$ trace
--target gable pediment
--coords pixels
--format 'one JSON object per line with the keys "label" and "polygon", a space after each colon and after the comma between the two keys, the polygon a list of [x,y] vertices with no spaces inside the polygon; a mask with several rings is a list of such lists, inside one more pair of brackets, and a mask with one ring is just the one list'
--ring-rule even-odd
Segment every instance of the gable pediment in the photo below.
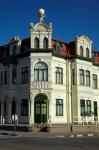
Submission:
{"label": "gable pediment", "polygon": [[76,38],[78,39],[76,40],[81,41],[85,43],[92,43],[92,42],[89,38],[88,36],[84,35]]}

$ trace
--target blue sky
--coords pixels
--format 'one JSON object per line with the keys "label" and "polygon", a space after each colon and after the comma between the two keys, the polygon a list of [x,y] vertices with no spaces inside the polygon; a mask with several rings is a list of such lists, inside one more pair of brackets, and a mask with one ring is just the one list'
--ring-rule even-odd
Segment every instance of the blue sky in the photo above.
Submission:
{"label": "blue sky", "polygon": [[8,43],[12,36],[18,36],[23,39],[29,37],[29,23],[31,22],[35,23],[39,21],[38,14],[38,9],[40,8],[44,8],[46,12],[46,20],[45,18],[46,23],[52,22],[53,24],[53,38],[61,40],[68,42],[74,40],[77,35],[79,36],[84,34],[88,36],[93,42],[93,48],[99,50],[99,0],[0,0],[0,45],[7,43]]}

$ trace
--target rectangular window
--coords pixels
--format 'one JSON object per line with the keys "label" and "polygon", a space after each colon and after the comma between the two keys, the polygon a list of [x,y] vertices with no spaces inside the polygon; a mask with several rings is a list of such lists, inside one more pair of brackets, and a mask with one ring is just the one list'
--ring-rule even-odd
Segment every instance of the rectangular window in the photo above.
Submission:
{"label": "rectangular window", "polygon": [[63,68],[56,67],[56,83],[59,84],[63,84]]}
{"label": "rectangular window", "polygon": [[1,86],[3,83],[3,71],[1,71]]}
{"label": "rectangular window", "polygon": [[5,100],[4,102],[4,118],[6,116],[7,106],[7,104]]}
{"label": "rectangular window", "polygon": [[81,116],[85,116],[85,100],[81,99],[80,102],[80,111],[81,113],[80,112]]}
{"label": "rectangular window", "polygon": [[87,100],[86,102],[87,112],[87,116],[91,116],[91,100]]}
{"label": "rectangular window", "polygon": [[86,69],[86,86],[90,86],[90,71],[87,71]]}
{"label": "rectangular window", "polygon": [[97,116],[97,102],[95,101],[93,102],[94,108],[94,116]]}
{"label": "rectangular window", "polygon": [[28,67],[26,66],[27,67],[22,67],[22,71],[21,80],[22,84],[27,84],[28,82]]}
{"label": "rectangular window", "polygon": [[4,84],[7,84],[7,70],[5,70],[4,73]]}
{"label": "rectangular window", "polygon": [[12,84],[16,84],[16,69],[13,69],[12,74]]}
{"label": "rectangular window", "polygon": [[80,71],[80,85],[84,85],[84,70],[82,69],[78,70]]}
{"label": "rectangular window", "polygon": [[56,99],[56,116],[63,116],[63,99]]}
{"label": "rectangular window", "polygon": [[26,99],[21,99],[21,116],[28,116],[28,100]]}
{"label": "rectangular window", "polygon": [[97,75],[95,74],[93,74],[93,88],[96,89],[97,89]]}

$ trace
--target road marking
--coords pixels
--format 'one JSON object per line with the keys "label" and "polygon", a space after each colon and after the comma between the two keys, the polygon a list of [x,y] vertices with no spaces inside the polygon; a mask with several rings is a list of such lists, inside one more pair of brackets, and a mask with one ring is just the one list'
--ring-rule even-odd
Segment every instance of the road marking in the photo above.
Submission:
{"label": "road marking", "polygon": [[59,136],[56,137],[58,138],[64,138],[66,136],[61,135]]}
{"label": "road marking", "polygon": [[93,134],[88,134],[88,136],[93,136]]}
{"label": "road marking", "polygon": [[83,137],[83,135],[82,134],[78,134],[77,137]]}
{"label": "road marking", "polygon": [[70,135],[71,138],[75,137],[73,136],[75,135]]}

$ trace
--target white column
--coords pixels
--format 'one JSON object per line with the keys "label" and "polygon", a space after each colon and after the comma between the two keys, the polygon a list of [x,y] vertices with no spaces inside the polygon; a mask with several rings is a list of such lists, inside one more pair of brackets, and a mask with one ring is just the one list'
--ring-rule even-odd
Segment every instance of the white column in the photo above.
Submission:
{"label": "white column", "polygon": [[31,100],[31,118],[30,116],[31,120],[31,124],[34,124],[34,100]]}

